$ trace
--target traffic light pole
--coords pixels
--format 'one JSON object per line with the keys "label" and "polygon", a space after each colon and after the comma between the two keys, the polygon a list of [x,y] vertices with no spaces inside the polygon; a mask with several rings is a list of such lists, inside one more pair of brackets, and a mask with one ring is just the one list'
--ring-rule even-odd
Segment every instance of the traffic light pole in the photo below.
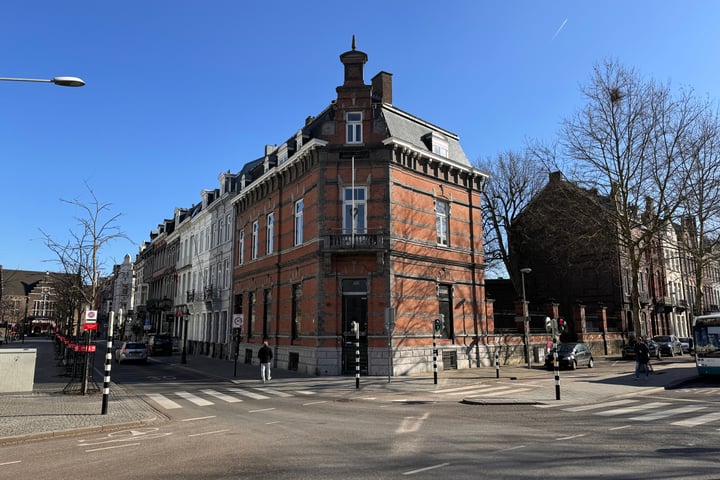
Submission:
{"label": "traffic light pole", "polygon": [[360,389],[360,341],[359,322],[352,321],[352,326],[355,336],[355,359],[356,381],[356,389]]}
{"label": "traffic light pole", "polygon": [[436,336],[436,330],[434,324],[433,326],[433,368],[434,384],[438,383],[437,360]]}
{"label": "traffic light pole", "polygon": [[556,332],[553,332],[553,366],[554,370],[555,386],[556,400],[560,400],[560,384],[559,365],[557,347],[557,337]]}

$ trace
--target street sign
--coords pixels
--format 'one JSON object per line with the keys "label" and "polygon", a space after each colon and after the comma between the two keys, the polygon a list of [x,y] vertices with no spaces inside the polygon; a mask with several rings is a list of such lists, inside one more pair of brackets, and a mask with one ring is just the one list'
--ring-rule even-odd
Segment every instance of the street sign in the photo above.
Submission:
{"label": "street sign", "polygon": [[242,329],[244,321],[243,314],[234,314],[232,320],[232,328],[237,328]]}
{"label": "street sign", "polygon": [[97,321],[97,311],[95,310],[87,310],[85,313],[85,322],[88,323],[93,323]]}

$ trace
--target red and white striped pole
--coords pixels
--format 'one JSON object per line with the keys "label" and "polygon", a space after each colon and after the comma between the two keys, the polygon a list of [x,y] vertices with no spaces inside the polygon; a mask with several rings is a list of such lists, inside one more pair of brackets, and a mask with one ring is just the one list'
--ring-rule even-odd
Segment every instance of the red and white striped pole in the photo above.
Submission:
{"label": "red and white striped pole", "polygon": [[[114,312],[109,312],[109,323],[106,354],[105,359],[105,371],[103,388],[102,409],[101,414],[107,414],[109,397],[110,374],[112,362],[113,327],[114,323]],[[120,310],[120,315],[122,315],[122,310]]]}

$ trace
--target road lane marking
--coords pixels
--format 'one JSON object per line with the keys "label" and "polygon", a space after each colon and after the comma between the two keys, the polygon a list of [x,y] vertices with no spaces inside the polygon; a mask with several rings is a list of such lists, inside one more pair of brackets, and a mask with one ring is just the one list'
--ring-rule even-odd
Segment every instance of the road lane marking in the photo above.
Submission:
{"label": "road lane marking", "polygon": [[219,430],[215,431],[205,432],[193,434],[189,434],[188,437],[194,437],[199,436],[210,435],[219,433],[223,433],[229,431],[229,429],[225,429],[223,430]]}
{"label": "road lane marking", "polygon": [[312,402],[308,402],[301,405],[303,406],[307,406],[311,405],[327,403],[327,401],[314,401]]}
{"label": "road lane marking", "polygon": [[249,410],[248,413],[257,413],[262,412],[275,410],[275,408],[264,408],[266,409]]}
{"label": "road lane marking", "polygon": [[421,427],[424,421],[429,417],[429,413],[427,412],[420,417],[409,416],[404,418],[395,433],[409,433],[418,431]]}
{"label": "road lane marking", "polygon": [[12,461],[0,463],[0,466],[10,465],[13,464],[22,463],[21,459],[16,461]]}
{"label": "road lane marking", "polygon": [[201,420],[211,419],[217,417],[214,415],[210,416],[199,417],[184,419],[180,420],[183,422],[187,422]]}
{"label": "road lane marking", "polygon": [[124,444],[98,448],[85,450],[86,453],[101,451],[114,449],[123,448],[131,446],[137,446],[141,444],[139,443],[132,443],[128,444]]}
{"label": "road lane marking", "polygon": [[160,394],[154,393],[149,393],[145,395],[152,400],[157,403],[162,407],[166,409],[172,409],[183,408],[179,404],[175,402]]}
{"label": "road lane marking", "polygon": [[450,465],[451,464],[447,462],[436,465],[430,466],[423,468],[406,472],[403,473],[403,475],[410,475],[440,468]]}
{"label": "road lane marking", "polygon": [[558,441],[561,441],[568,440],[585,436],[585,434],[577,434],[575,435],[557,438],[554,440]]}

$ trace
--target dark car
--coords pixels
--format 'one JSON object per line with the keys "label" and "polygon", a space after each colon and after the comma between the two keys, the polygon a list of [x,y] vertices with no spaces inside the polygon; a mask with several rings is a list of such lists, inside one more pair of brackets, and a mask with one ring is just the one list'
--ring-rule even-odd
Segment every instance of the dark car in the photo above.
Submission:
{"label": "dark car", "polygon": [[683,355],[682,345],[676,336],[672,335],[658,335],[653,337],[653,340],[658,344],[663,355],[666,355],[671,357],[675,355]]}
{"label": "dark car", "polygon": [[148,348],[150,355],[171,355],[173,347],[172,336],[163,334],[159,334],[157,335],[152,335],[149,339]]}
{"label": "dark car", "polygon": [[147,348],[145,344],[140,342],[123,342],[115,351],[115,361],[119,364],[125,362],[132,361],[144,363],[147,363]]}
{"label": "dark car", "polygon": [[[622,352],[622,359],[628,359],[635,358],[636,355],[635,350],[636,343],[634,339],[633,339],[624,346]],[[662,358],[661,350],[659,346],[655,341],[649,339],[645,341],[645,342],[648,347],[651,358],[655,358],[659,360]]]}
{"label": "dark car", "polygon": [[[579,366],[587,365],[590,369],[594,367],[594,360],[587,344],[578,342],[576,343],[566,343],[560,344],[557,348],[559,368],[566,368],[575,369]],[[553,370],[553,351],[546,358],[546,367]]]}

